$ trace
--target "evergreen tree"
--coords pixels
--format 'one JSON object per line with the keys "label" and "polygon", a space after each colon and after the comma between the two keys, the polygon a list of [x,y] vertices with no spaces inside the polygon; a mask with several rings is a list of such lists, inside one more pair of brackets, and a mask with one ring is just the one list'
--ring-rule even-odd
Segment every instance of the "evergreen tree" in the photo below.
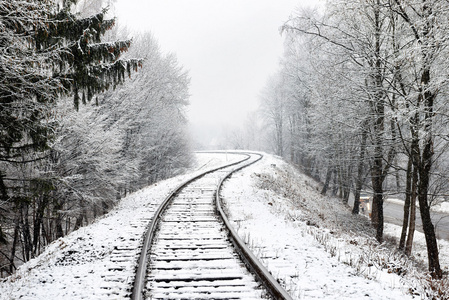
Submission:
{"label": "evergreen tree", "polygon": [[[137,69],[142,63],[139,59],[120,60],[120,54],[129,48],[131,40],[102,43],[101,37],[114,26],[115,20],[105,19],[106,9],[90,17],[82,18],[70,9],[77,0],[65,1],[59,4],[52,0],[36,0],[20,1],[0,0],[0,213],[7,214],[10,209],[26,209],[33,196],[42,192],[31,190],[44,187],[47,192],[52,189],[51,183],[35,184],[36,180],[40,180],[39,176],[29,172],[25,175],[18,175],[18,169],[40,160],[46,155],[56,124],[52,109],[61,96],[73,95],[75,108],[78,109],[80,101],[84,103],[91,100],[95,95],[119,84],[125,80],[125,74]],[[0,227],[0,242],[5,242],[5,238]],[[48,202],[42,201],[42,205]]]}
{"label": "evergreen tree", "polygon": [[123,60],[119,59],[120,55],[130,47],[131,40],[108,42],[102,42],[102,36],[115,25],[115,19],[105,19],[107,8],[90,17],[81,18],[70,10],[71,5],[66,3],[59,9],[50,15],[50,27],[40,27],[36,35],[36,48],[41,51],[54,48],[59,48],[62,54],[52,67],[53,77],[58,79],[70,93],[74,94],[74,105],[78,109],[80,100],[85,104],[96,94],[115,87],[124,81],[126,72],[129,77],[132,70],[136,70],[141,64],[141,60],[135,59]]}

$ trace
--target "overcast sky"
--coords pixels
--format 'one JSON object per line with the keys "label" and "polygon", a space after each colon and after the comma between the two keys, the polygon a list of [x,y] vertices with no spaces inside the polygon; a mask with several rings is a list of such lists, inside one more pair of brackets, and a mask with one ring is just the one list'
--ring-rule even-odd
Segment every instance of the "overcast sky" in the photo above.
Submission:
{"label": "overcast sky", "polygon": [[116,11],[120,23],[128,26],[131,30],[150,31],[154,34],[164,52],[175,52],[180,63],[189,72],[191,79],[190,91],[191,95],[188,117],[194,128],[214,125],[215,128],[242,124],[249,112],[257,109],[259,95],[269,76],[276,72],[283,49],[279,28],[300,5],[315,5],[318,0],[117,0]]}

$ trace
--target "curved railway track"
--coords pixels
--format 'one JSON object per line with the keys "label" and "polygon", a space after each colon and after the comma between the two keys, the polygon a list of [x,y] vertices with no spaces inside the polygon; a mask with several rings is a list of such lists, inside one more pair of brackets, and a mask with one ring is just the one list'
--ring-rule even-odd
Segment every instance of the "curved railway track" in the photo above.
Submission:
{"label": "curved railway track", "polygon": [[237,153],[245,156],[241,160],[203,173],[176,188],[164,201],[156,212],[145,235],[132,292],[132,299],[264,299],[268,298],[279,299],[292,299],[269,273],[251,252],[232,227],[221,207],[220,190],[223,182],[235,172],[260,160],[262,156],[258,154],[247,154]]}

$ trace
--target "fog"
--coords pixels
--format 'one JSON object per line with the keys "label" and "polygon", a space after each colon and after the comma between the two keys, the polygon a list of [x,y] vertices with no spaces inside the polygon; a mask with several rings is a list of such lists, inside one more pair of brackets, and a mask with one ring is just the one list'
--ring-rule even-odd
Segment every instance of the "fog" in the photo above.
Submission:
{"label": "fog", "polygon": [[159,42],[163,51],[175,53],[181,65],[189,72],[191,79],[190,91],[191,95],[188,116],[194,137],[202,144],[210,144],[213,140],[217,141],[226,129],[242,126],[249,112],[257,110],[259,93],[265,84],[268,76],[276,71],[283,49],[283,38],[279,31],[280,27],[298,7],[305,5],[316,5],[318,1],[277,0],[152,0],[118,0],[115,12],[119,19],[120,24],[125,25],[132,31],[151,31]]}

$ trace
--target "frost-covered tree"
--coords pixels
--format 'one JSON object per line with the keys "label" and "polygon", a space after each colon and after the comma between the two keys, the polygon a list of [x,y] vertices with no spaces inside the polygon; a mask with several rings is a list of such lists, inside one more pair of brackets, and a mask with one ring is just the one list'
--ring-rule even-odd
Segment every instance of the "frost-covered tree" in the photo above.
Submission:
{"label": "frost-covered tree", "polygon": [[311,95],[312,93],[310,81],[311,77],[310,66],[307,62],[307,58],[308,49],[304,48],[305,44],[298,41],[293,37],[287,36],[284,46],[285,46],[284,58],[281,63],[281,73],[283,74],[285,82],[285,87],[289,96],[290,101],[286,103],[287,108],[288,128],[288,153],[290,160],[294,163],[302,165],[308,174],[312,175],[314,172],[314,159],[309,147],[311,137],[311,122],[310,117]]}
{"label": "frost-covered tree", "polygon": [[173,55],[162,55],[153,37],[147,34],[135,37],[133,46],[126,55],[132,57],[140,56],[145,59],[142,69],[114,91],[107,92],[99,96],[95,107],[81,107],[77,113],[70,109],[70,103],[62,103],[57,107],[58,114],[64,116],[57,131],[58,138],[53,146],[51,166],[59,179],[56,192],[54,218],[57,222],[56,227],[56,238],[63,235],[68,231],[60,226],[61,220],[65,220],[65,224],[70,223],[69,230],[82,226],[96,216],[105,212],[114,205],[119,197],[157,181],[179,173],[190,164],[188,136],[185,131],[186,123],[184,112],[188,97],[188,75],[178,64]]}
{"label": "frost-covered tree", "polygon": [[[120,60],[120,54],[130,46],[130,40],[102,43],[101,38],[114,24],[114,20],[106,20],[104,10],[92,16],[82,17],[71,9],[75,1],[64,1],[60,3],[50,0],[34,1],[0,1],[0,70],[1,76],[0,93],[0,207],[3,217],[11,218],[8,231],[12,236],[12,249],[15,249],[19,232],[24,245],[24,259],[29,259],[36,251],[44,214],[50,201],[49,196],[54,188],[54,181],[44,162],[44,158],[48,157],[50,144],[55,135],[55,131],[60,117],[54,114],[55,103],[63,96],[72,95],[76,109],[81,101],[86,103],[97,93],[102,92],[123,82],[126,74],[137,68],[141,61],[136,59]],[[0,241],[6,242],[5,236],[0,229]],[[15,255],[13,250],[11,256],[7,258],[12,261]]]}
{"label": "frost-covered tree", "polygon": [[[371,156],[371,177],[373,192],[373,207],[372,220],[377,230],[377,239],[382,242],[383,230],[383,202],[384,194],[383,185],[395,155],[394,139],[386,138],[394,134],[395,126],[389,127],[385,120],[385,115],[387,111],[386,104],[388,100],[387,83],[388,75],[385,71],[390,52],[388,35],[384,34],[389,26],[385,5],[386,1],[376,0],[369,1],[362,5],[357,1],[348,0],[343,3],[339,1],[329,1],[328,10],[324,16],[320,17],[316,15],[303,13],[285,25],[284,29],[290,32],[305,34],[320,40],[328,52],[326,56],[334,58],[335,66],[330,70],[334,71],[342,66],[350,66],[352,71],[348,73],[338,73],[345,79],[343,83],[355,90],[361,98],[355,99],[348,93],[343,96],[352,101],[362,101],[366,104],[365,108],[366,116],[360,116],[362,121],[359,125],[368,124],[370,129],[369,148]],[[359,132],[367,132],[361,128]],[[388,145],[389,140],[394,143]]]}
{"label": "frost-covered tree", "polygon": [[278,73],[269,78],[268,82],[261,95],[261,110],[263,118],[266,124],[265,126],[270,133],[267,137],[270,142],[272,151],[277,155],[284,156],[287,143],[286,139],[287,129],[287,109],[286,105],[288,101],[288,94],[284,84],[284,78],[282,74]]}
{"label": "frost-covered tree", "polygon": [[[369,169],[374,201],[372,220],[377,229],[377,239],[382,242],[383,230],[383,201],[394,178],[394,192],[405,194],[404,227],[400,248],[404,247],[407,226],[410,219],[406,252],[410,253],[414,227],[413,223],[415,199],[419,201],[420,213],[424,223],[429,261],[429,270],[434,277],[441,277],[434,227],[430,218],[430,208],[435,199],[442,199],[448,176],[444,162],[447,157],[446,150],[448,146],[447,82],[448,30],[447,22],[449,10],[448,2],[440,0],[412,1],[384,0],[357,1],[347,0],[343,1],[328,1],[324,12],[302,11],[284,26],[284,31],[290,36],[299,35],[296,40],[309,45],[312,69],[303,60],[299,69],[312,70],[313,80],[309,81],[312,94],[310,118],[313,130],[310,142],[318,157],[323,157],[336,166],[337,181],[344,182],[347,175],[352,173],[352,181],[346,183],[354,186],[355,203],[353,212],[357,213],[358,204],[357,199]],[[343,167],[353,164],[352,169]],[[325,187],[328,180],[331,176],[326,176]]]}
{"label": "frost-covered tree", "polygon": [[190,158],[188,154],[188,136],[185,131],[186,127],[185,109],[188,104],[189,92],[188,94],[189,78],[187,72],[180,67],[174,54],[162,55],[156,42],[149,33],[135,38],[135,46],[128,55],[137,55],[145,58],[144,68],[126,85],[116,93],[110,95],[106,94],[103,99],[104,103],[116,103],[121,100],[125,105],[113,109],[115,115],[114,119],[115,125],[127,128],[125,135],[125,148],[123,152],[126,159],[136,158],[138,162],[139,176],[133,189],[143,186],[171,175],[178,170],[189,164]]}
{"label": "frost-covered tree", "polygon": [[449,2],[440,0],[424,1],[404,1],[394,0],[390,10],[404,23],[408,30],[404,31],[401,42],[404,47],[400,49],[398,59],[402,64],[396,69],[400,88],[398,90],[401,100],[397,113],[409,123],[408,129],[411,135],[403,134],[405,151],[411,160],[416,186],[416,194],[418,199],[420,213],[423,223],[423,229],[426,239],[429,269],[433,276],[440,278],[442,274],[439,262],[438,249],[434,226],[431,219],[430,209],[432,200],[431,193],[432,176],[435,169],[434,165],[439,157],[447,147],[447,105],[448,65],[447,61],[449,41],[448,37],[449,29],[447,22],[449,15]]}

